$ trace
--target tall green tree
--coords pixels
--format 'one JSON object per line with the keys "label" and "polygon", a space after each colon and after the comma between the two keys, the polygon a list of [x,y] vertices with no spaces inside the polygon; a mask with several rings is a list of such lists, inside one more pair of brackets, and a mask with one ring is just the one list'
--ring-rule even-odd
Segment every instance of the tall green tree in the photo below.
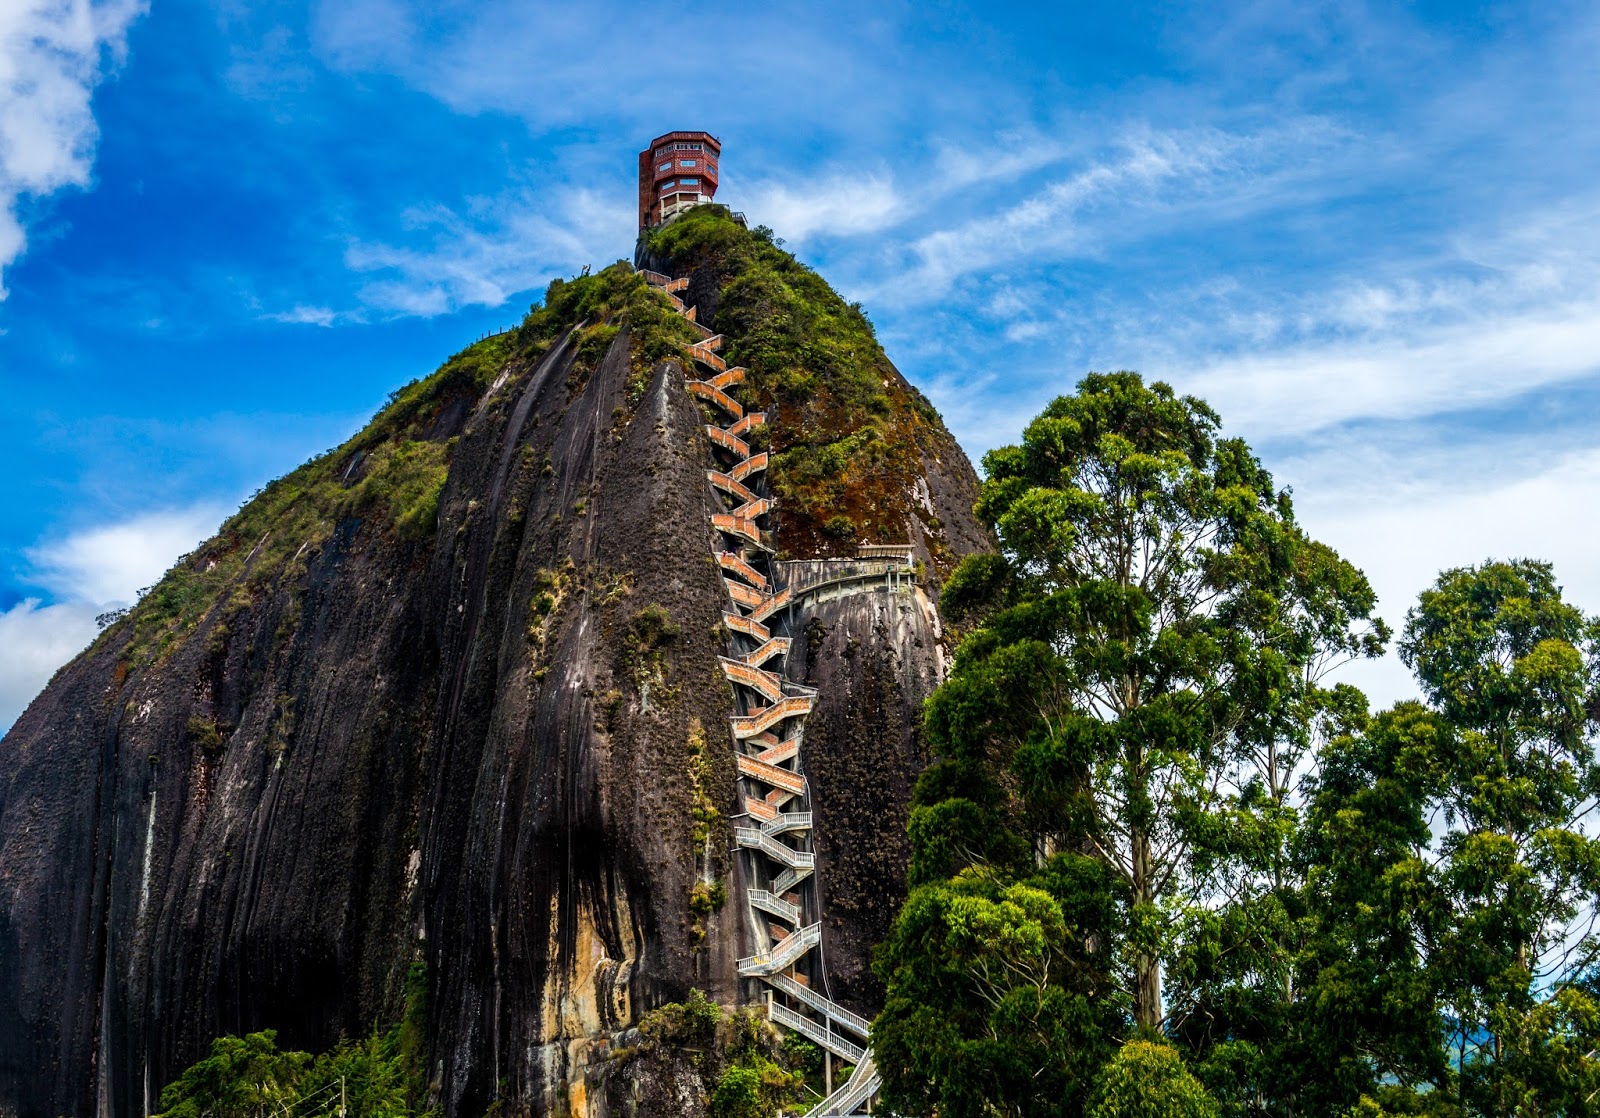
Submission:
{"label": "tall green tree", "polygon": [[[1219,438],[1219,418],[1205,403],[1129,373],[1090,376],[1030,424],[1020,444],[991,452],[978,510],[1000,540],[1000,552],[966,560],[950,581],[945,600],[953,615],[979,622],[960,650],[951,680],[929,704],[929,730],[945,756],[1013,778],[1018,795],[1002,806],[1035,859],[1064,848],[1092,853],[1110,867],[1122,888],[1128,988],[1136,1025],[1153,1029],[1164,1022],[1162,966],[1185,903],[1241,879],[1223,852],[1239,847],[1241,821],[1252,834],[1273,883],[1283,885],[1286,825],[1280,820],[1316,709],[1326,698],[1316,681],[1332,659],[1379,652],[1386,633],[1370,616],[1376,600],[1362,575],[1299,530],[1290,502],[1241,440]],[[995,675],[1016,677],[1027,699],[994,718],[973,711],[974,692],[993,688]]]}
{"label": "tall green tree", "polygon": [[1553,1029],[1582,1031],[1590,1013],[1576,984],[1596,966],[1594,927],[1600,890],[1600,847],[1583,830],[1600,788],[1595,742],[1599,625],[1564,601],[1549,564],[1519,559],[1445,571],[1409,613],[1399,651],[1449,732],[1435,754],[1443,834],[1436,843],[1438,882],[1451,909],[1435,949],[1444,1011],[1452,1022],[1464,1102],[1483,1114],[1505,1115],[1539,1109],[1528,1094],[1552,1057]]}
{"label": "tall green tree", "polygon": [[1594,1113],[1600,1086],[1600,1002],[1596,1002],[1594,925],[1600,893],[1600,849],[1586,831],[1600,785],[1594,754],[1596,623],[1564,601],[1548,563],[1493,562],[1445,571],[1408,614],[1400,648],[1421,686],[1427,704],[1404,703],[1329,743],[1320,755],[1299,844],[1306,907],[1314,930],[1297,964],[1304,992],[1290,1023],[1293,1041],[1283,1062],[1294,1084],[1282,1094],[1307,1112],[1340,1110],[1365,1099],[1390,1111],[1493,1116]]}
{"label": "tall green tree", "polygon": [[[974,879],[1033,884],[1046,871],[1075,885],[1051,898],[1085,913],[1061,944],[1077,984],[1062,991],[1095,990],[1072,1035],[1084,1058],[1104,1059],[1128,1028],[1172,1028],[1163,990],[1164,966],[1181,956],[1190,932],[1219,935],[1216,913],[1277,962],[1277,982],[1288,985],[1287,947],[1237,913],[1275,891],[1291,893],[1292,779],[1319,720],[1342,700],[1321,685],[1322,673],[1343,657],[1377,654],[1387,634],[1372,616],[1374,597],[1361,573],[1300,531],[1289,500],[1241,440],[1220,438],[1218,417],[1204,403],[1128,373],[1089,376],[1027,426],[1020,444],[991,452],[977,512],[994,531],[1000,550],[964,560],[945,587],[944,610],[964,632],[950,675],[927,705],[927,729],[940,758],[919,782],[911,817],[913,893],[880,964],[891,991],[880,1031],[901,1045],[883,1069],[892,1097],[909,1101],[947,1090],[957,1070],[938,1061],[978,1037],[963,1022],[988,1022],[982,990],[952,971],[948,934],[935,934],[955,892]],[[936,1021],[911,1029],[920,982],[942,972]],[[1015,1113],[1081,1113],[1083,1099],[1057,1095],[1052,1105],[1039,1098]],[[993,1078],[965,1076],[962,1089],[1005,1111]],[[1045,1074],[1017,1044],[1011,1053],[1035,1080]],[[1189,980],[1184,1010],[1197,1006],[1201,980]]]}

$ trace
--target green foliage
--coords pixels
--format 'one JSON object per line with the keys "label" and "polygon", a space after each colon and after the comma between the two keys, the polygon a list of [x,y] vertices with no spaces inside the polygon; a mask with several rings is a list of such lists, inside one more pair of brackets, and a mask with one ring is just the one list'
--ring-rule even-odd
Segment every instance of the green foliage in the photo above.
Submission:
{"label": "green foliage", "polygon": [[666,649],[677,641],[682,632],[665,608],[656,603],[643,608],[630,619],[622,648],[622,654],[628,674],[642,692],[664,681],[666,668]]}
{"label": "green foliage", "polygon": [[406,1118],[414,1114],[412,1086],[419,1078],[393,1036],[372,1035],[362,1041],[341,1040],[334,1049],[314,1058],[303,1052],[278,1050],[275,1032],[269,1030],[242,1036],[217,1037],[208,1056],[192,1066],[161,1092],[158,1104],[163,1118],[266,1118],[278,1114],[328,1116],[344,1114],[351,1118]]}
{"label": "green foliage", "polygon": [[1102,1071],[1096,1083],[1093,1100],[1086,1113],[1088,1118],[1219,1118],[1219,1105],[1185,1066],[1179,1054],[1169,1045],[1135,1038],[1124,1045]]}
{"label": "green foliage", "polygon": [[724,354],[730,364],[749,368],[745,398],[771,410],[770,428],[753,431],[757,451],[770,436],[774,456],[769,471],[772,488],[783,504],[782,545],[796,553],[829,553],[840,539],[901,539],[913,508],[908,499],[923,457],[949,445],[933,407],[895,372],[859,304],[846,303],[818,274],[781,249],[781,240],[739,226],[723,206],[701,206],[648,233],[647,250],[679,274],[691,271],[708,275],[717,285],[714,326],[727,339]]}
{"label": "green foliage", "polygon": [[191,740],[205,753],[214,754],[221,751],[224,741],[224,737],[218,724],[214,718],[198,714],[190,717],[186,727]]}
{"label": "green foliage", "polygon": [[960,1118],[990,1114],[997,1105],[1020,1117],[1081,1111],[1087,1085],[1110,1052],[1124,1007],[1108,979],[1103,951],[1115,918],[1111,883],[1102,863],[1080,855],[1056,854],[1024,881],[1009,884],[995,874],[976,869],[914,889],[878,956],[877,967],[889,990],[883,1011],[873,1025],[872,1042],[890,1108]]}
{"label": "green foliage", "polygon": [[[1376,599],[1360,573],[1299,531],[1290,503],[1242,442],[1218,438],[1219,419],[1204,403],[1127,372],[1086,377],[1075,396],[1058,398],[1025,430],[1022,443],[991,451],[977,511],[1002,543],[998,554],[970,557],[951,576],[943,602],[953,618],[970,626],[949,679],[927,704],[927,731],[954,778],[920,793],[912,823],[914,875],[946,875],[966,864],[1002,866],[1014,873],[1052,849],[1092,849],[1120,882],[1121,915],[1115,964],[1139,1025],[1153,1029],[1164,1021],[1162,970],[1180,954],[1180,932],[1202,916],[1194,907],[1220,890],[1240,906],[1257,906],[1284,882],[1294,817],[1289,780],[1311,741],[1311,720],[1337,706],[1337,694],[1316,683],[1329,659],[1378,653],[1386,632],[1370,615]],[[1255,973],[1285,979],[1280,943],[1227,944],[1227,952],[1250,949]]]}
{"label": "green foliage", "polygon": [[208,1055],[188,1068],[161,1092],[158,1104],[162,1118],[264,1118],[285,1113],[300,1116],[335,1116],[345,1107],[344,1118],[405,1118],[435,1111],[423,1111],[427,982],[425,965],[417,961],[407,972],[403,1019],[385,1034],[375,1033],[361,1040],[342,1038],[334,1048],[315,1057],[305,1052],[279,1050],[275,1030],[215,1038]]}
{"label": "green foliage", "polygon": [[647,1014],[639,1023],[639,1031],[648,1043],[675,1048],[691,1048],[705,1051],[713,1048],[717,1040],[717,1032],[724,1016],[720,1006],[706,998],[703,992],[692,988],[688,999],[681,1003],[668,1003]]}
{"label": "green foliage", "polygon": [[646,1015],[639,1024],[645,1052],[659,1055],[688,1054],[710,1086],[708,1112],[717,1118],[774,1118],[799,1102],[803,1092],[803,1077],[795,1072],[806,1054],[783,1045],[770,1025],[751,1010],[728,1015],[696,988],[683,1003],[669,1003]]}
{"label": "green foliage", "polygon": [[179,1078],[161,1092],[158,1105],[162,1118],[264,1118],[284,1107],[302,1101],[300,1086],[310,1066],[311,1056],[302,1052],[279,1052],[274,1031],[268,1030],[241,1037],[227,1036],[214,1039],[208,1056],[186,1069]]}
{"label": "green foliage", "polygon": [[1547,563],[1493,562],[1445,571],[1410,612],[1400,646],[1430,705],[1402,704],[1362,732],[1332,742],[1315,787],[1305,840],[1308,880],[1321,934],[1304,967],[1311,995],[1340,1015],[1316,1036],[1324,1044],[1343,1037],[1350,1084],[1394,1112],[1417,1102],[1380,1081],[1428,1085],[1428,1095],[1468,1114],[1591,1113],[1600,1044],[1589,977],[1595,972],[1596,944],[1580,931],[1592,925],[1600,892],[1600,849],[1583,827],[1597,791],[1594,739],[1596,623],[1564,602]]}

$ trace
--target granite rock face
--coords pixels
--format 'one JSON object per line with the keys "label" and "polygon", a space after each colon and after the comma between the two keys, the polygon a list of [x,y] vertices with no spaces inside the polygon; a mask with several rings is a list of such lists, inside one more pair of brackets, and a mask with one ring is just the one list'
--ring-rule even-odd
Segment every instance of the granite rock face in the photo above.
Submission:
{"label": "granite rock face", "polygon": [[[648,1009],[699,988],[727,1006],[738,1002],[739,906],[730,903],[698,924],[688,902],[698,872],[691,811],[703,795],[723,814],[708,857],[733,894],[734,765],[725,730],[733,699],[717,665],[726,592],[712,555],[704,421],[675,362],[658,363],[641,385],[623,331],[589,370],[567,338],[536,360],[509,364],[493,386],[440,405],[426,436],[452,448],[433,537],[407,541],[356,515],[295,557],[297,578],[213,609],[178,643],[130,667],[128,634],[113,630],[61,672],[0,743],[0,1115],[146,1115],[162,1087],[221,1034],[276,1028],[282,1044],[314,1051],[398,1017],[411,964],[427,964],[429,1081],[447,1115],[474,1116],[501,1099],[513,1114],[694,1113],[692,1074],[627,1057],[626,1032]],[[877,1007],[866,954],[888,926],[904,876],[906,797],[923,761],[917,714],[942,665],[937,613],[923,591],[824,601],[796,620],[789,674],[823,689],[809,737],[828,963],[840,999],[867,1012]],[[982,541],[970,518],[973,471],[961,456],[920,492],[960,552]],[[694,723],[706,727],[708,766],[696,766]]]}

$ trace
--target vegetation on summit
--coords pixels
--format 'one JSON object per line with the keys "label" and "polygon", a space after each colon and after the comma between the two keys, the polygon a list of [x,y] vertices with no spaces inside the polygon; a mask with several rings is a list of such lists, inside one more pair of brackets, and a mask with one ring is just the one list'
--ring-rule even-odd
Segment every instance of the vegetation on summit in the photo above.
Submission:
{"label": "vegetation on summit", "polygon": [[643,247],[652,258],[668,262],[674,274],[693,276],[687,295],[700,306],[703,318],[726,337],[726,359],[749,370],[745,396],[768,410],[773,459],[768,473],[782,509],[779,544],[798,555],[837,552],[841,543],[904,540],[909,517],[922,516],[937,546],[938,524],[910,499],[925,456],[935,459],[956,450],[931,403],[900,376],[886,356],[861,305],[845,302],[817,272],[801,263],[764,227],[746,231],[721,205],[704,205],[644,234]]}

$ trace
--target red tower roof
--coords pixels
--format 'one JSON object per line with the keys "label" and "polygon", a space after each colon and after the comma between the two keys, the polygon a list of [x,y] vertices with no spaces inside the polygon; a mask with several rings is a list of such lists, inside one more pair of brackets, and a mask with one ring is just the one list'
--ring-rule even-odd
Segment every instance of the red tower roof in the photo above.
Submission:
{"label": "red tower roof", "polygon": [[675,213],[713,199],[717,188],[721,146],[719,141],[707,131],[674,131],[655,138],[646,149],[639,153],[639,222],[641,228],[655,225]]}

